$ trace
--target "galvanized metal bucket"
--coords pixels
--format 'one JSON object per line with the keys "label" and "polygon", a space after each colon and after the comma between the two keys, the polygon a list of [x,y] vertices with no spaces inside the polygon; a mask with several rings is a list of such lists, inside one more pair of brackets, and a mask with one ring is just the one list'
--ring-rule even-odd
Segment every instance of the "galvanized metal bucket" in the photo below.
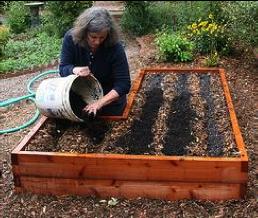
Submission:
{"label": "galvanized metal bucket", "polygon": [[104,96],[103,95],[103,90],[101,85],[95,77],[90,75],[86,77],[82,77],[75,75],[70,75],[66,77],[50,78],[42,81],[37,89],[36,94],[36,105],[42,114],[48,117],[61,118],[79,122],[83,122],[81,114],[81,110],[88,104],[90,104]]}

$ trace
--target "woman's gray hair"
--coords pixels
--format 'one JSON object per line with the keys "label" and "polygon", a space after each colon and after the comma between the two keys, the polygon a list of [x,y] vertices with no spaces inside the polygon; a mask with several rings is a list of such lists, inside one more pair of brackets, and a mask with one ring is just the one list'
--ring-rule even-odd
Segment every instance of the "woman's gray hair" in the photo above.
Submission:
{"label": "woman's gray hair", "polygon": [[118,33],[116,29],[115,25],[111,16],[107,9],[99,7],[92,7],[87,9],[78,17],[74,23],[74,26],[71,32],[73,40],[73,41],[81,46],[86,47],[87,45],[87,37],[88,32],[99,32],[107,28],[108,32],[108,33],[107,37],[104,42],[104,46],[108,47],[112,46],[118,42]]}

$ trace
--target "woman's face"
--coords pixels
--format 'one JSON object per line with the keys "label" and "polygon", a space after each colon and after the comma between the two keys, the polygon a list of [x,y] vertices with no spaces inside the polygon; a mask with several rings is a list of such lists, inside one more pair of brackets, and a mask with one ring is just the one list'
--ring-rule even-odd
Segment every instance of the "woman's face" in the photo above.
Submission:
{"label": "woman's face", "polygon": [[107,37],[108,33],[108,30],[103,30],[99,32],[88,32],[87,38],[87,42],[90,48],[94,51],[102,44]]}

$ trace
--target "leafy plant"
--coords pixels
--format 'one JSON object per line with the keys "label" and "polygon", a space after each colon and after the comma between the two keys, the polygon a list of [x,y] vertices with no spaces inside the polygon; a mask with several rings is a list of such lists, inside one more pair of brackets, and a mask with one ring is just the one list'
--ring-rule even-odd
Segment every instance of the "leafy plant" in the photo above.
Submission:
{"label": "leafy plant", "polygon": [[205,61],[205,65],[209,67],[213,67],[218,66],[219,62],[219,56],[217,52],[215,51],[216,52],[211,52],[209,56],[207,57]]}
{"label": "leafy plant", "polygon": [[155,42],[157,45],[159,49],[159,59],[165,61],[182,62],[191,61],[193,57],[193,49],[194,47],[192,42],[185,38],[181,35],[172,33],[169,33],[165,31],[158,33]]}
{"label": "leafy plant", "polygon": [[1,25],[0,28],[0,56],[2,55],[4,48],[9,39],[10,35],[10,33],[9,28],[3,25]]}

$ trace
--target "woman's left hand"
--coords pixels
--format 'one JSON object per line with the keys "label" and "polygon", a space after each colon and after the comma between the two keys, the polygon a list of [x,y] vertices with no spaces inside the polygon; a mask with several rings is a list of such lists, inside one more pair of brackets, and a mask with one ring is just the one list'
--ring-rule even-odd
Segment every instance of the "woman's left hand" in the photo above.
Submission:
{"label": "woman's left hand", "polygon": [[101,109],[103,106],[100,100],[99,100],[95,102],[86,106],[83,110],[84,111],[88,113],[88,114],[92,114],[93,113],[95,117],[97,112],[97,111]]}

